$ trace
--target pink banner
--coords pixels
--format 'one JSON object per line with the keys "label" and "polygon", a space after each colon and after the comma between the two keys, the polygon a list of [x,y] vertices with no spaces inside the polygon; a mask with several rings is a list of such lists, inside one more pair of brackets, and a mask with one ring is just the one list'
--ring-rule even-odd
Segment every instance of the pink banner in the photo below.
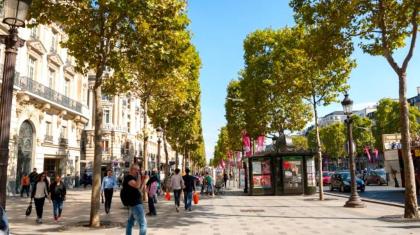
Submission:
{"label": "pink banner", "polygon": [[371,160],[370,152],[368,147],[366,147],[365,146],[364,151],[367,155],[370,162]]}
{"label": "pink banner", "polygon": [[258,135],[257,142],[257,152],[261,152],[264,151],[264,141],[265,137],[264,135],[260,135],[259,137]]}
{"label": "pink banner", "polygon": [[379,153],[378,149],[375,148],[374,150],[375,158],[378,159],[380,159],[378,157],[378,153]]}
{"label": "pink banner", "polygon": [[250,156],[252,155],[251,150],[251,141],[249,135],[245,132],[247,131],[243,131],[242,136],[243,146],[245,154],[245,156],[249,157]]}

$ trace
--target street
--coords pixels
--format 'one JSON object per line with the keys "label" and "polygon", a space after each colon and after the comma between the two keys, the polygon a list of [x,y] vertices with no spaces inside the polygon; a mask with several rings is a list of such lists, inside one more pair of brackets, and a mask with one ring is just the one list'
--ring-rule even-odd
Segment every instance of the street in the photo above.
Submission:
{"label": "street", "polygon": [[[369,199],[387,202],[399,204],[403,205],[404,203],[404,192],[405,192],[404,188],[396,188],[392,186],[378,186],[374,185],[376,186],[366,186],[366,190],[362,194],[359,190],[359,196],[363,198],[364,199]],[[331,193],[329,186],[324,186],[324,192],[342,195],[350,195],[350,192],[339,192],[335,190]],[[420,203],[420,197],[417,197],[418,203],[419,205]]]}
{"label": "street", "polygon": [[[210,234],[214,235],[227,234],[369,234],[420,234],[420,222],[401,223],[391,219],[402,216],[403,208],[372,203],[367,203],[367,208],[359,209],[344,208],[345,198],[326,196],[326,201],[317,201],[317,195],[305,196],[244,196],[240,190],[227,190],[226,195],[216,196],[202,196],[198,205],[193,206],[193,211],[176,213],[173,205],[173,201],[169,202],[162,199],[157,204],[157,217],[147,217],[148,223],[148,234],[152,235],[165,234]],[[41,226],[35,223],[35,209],[27,219],[24,215],[28,202],[27,198],[14,197],[8,199],[8,212],[12,234],[124,234],[124,228],[127,217],[127,211],[122,208],[118,191],[114,194],[112,207],[109,215],[105,214],[101,203],[101,218],[108,226],[98,229],[92,229],[82,226],[88,223],[90,208],[90,190],[75,189],[77,190],[69,190],[68,198],[65,203],[62,221],[55,223],[52,216],[52,205],[46,202],[44,214],[44,222]],[[134,234],[138,234],[138,228],[136,224]]]}

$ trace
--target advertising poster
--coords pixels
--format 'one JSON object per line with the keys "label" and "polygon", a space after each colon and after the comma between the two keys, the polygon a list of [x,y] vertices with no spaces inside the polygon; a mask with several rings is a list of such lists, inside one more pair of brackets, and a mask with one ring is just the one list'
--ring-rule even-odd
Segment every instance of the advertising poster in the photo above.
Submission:
{"label": "advertising poster", "polygon": [[261,184],[261,187],[264,188],[271,188],[271,175],[262,175],[260,180]]}
{"label": "advertising poster", "polygon": [[253,161],[252,164],[253,174],[261,174],[261,162],[259,161]]}
{"label": "advertising poster", "polygon": [[262,188],[261,181],[261,177],[263,176],[253,176],[253,184],[254,188]]}
{"label": "advertising poster", "polygon": [[268,159],[263,161],[262,160],[261,166],[262,164],[262,174],[271,174],[270,164],[270,160]]}
{"label": "advertising poster", "polygon": [[245,185],[245,171],[244,169],[240,169],[239,182],[240,187],[244,187]]}

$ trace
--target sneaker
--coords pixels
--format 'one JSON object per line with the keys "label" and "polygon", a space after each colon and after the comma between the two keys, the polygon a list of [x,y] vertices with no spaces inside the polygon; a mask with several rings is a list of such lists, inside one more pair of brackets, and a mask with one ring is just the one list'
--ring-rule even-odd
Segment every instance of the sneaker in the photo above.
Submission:
{"label": "sneaker", "polygon": [[179,212],[179,208],[177,206],[176,208],[176,212]]}
{"label": "sneaker", "polygon": [[188,211],[192,211],[192,208],[189,208]]}

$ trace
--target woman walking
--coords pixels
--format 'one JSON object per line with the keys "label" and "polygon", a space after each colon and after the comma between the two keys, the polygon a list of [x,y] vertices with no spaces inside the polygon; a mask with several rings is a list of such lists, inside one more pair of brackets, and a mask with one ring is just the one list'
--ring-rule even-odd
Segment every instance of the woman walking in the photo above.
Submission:
{"label": "woman walking", "polygon": [[184,185],[184,182],[180,174],[179,175],[180,171],[177,167],[177,169],[175,169],[175,174],[172,176],[171,181],[171,187],[174,193],[174,197],[176,209],[177,212],[179,212],[180,200],[180,195]]}
{"label": "woman walking", "polygon": [[66,192],[66,188],[64,184],[61,180],[61,176],[57,175],[54,182],[51,184],[50,189],[51,190],[50,195],[51,199],[53,202],[53,209],[54,221],[56,222],[60,219],[62,212],[63,207],[63,203],[65,200]]}
{"label": "woman walking", "polygon": [[35,204],[37,216],[37,218],[36,222],[40,224],[42,223],[42,219],[44,203],[45,203],[45,198],[47,198],[51,200],[48,195],[49,195],[48,186],[46,182],[46,177],[45,173],[41,173],[38,177],[33,190],[31,194],[31,198],[33,198]]}

